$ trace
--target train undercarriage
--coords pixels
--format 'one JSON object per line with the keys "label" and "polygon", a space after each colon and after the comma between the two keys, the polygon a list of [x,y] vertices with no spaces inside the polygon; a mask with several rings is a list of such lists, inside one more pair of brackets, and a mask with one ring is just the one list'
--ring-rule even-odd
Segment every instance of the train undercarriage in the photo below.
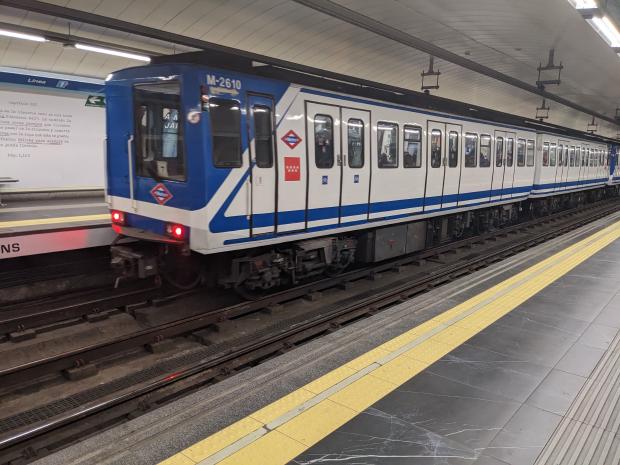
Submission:
{"label": "train undercarriage", "polygon": [[237,289],[243,294],[268,291],[293,285],[322,276],[338,274],[355,265],[379,262],[458,240],[490,232],[528,220],[549,215],[599,201],[605,198],[618,195],[618,186],[584,191],[473,210],[422,220],[347,233],[343,235],[323,237],[256,249],[210,256],[203,256],[173,245],[141,242],[136,245],[112,246],[112,264],[121,278],[127,279],[153,277],[178,289],[190,289],[200,285],[211,287],[218,286]]}

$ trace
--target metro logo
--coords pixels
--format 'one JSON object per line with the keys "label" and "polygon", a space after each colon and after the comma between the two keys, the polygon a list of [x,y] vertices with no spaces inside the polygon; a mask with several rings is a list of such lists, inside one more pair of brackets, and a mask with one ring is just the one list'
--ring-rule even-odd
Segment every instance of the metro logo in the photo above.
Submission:
{"label": "metro logo", "polygon": [[293,130],[289,130],[281,139],[289,148],[294,149],[296,146],[300,144],[302,140]]}
{"label": "metro logo", "polygon": [[164,184],[160,183],[151,189],[150,193],[159,205],[163,205],[169,201],[173,196]]}
{"label": "metro logo", "polygon": [[300,181],[300,157],[284,157],[284,181]]}

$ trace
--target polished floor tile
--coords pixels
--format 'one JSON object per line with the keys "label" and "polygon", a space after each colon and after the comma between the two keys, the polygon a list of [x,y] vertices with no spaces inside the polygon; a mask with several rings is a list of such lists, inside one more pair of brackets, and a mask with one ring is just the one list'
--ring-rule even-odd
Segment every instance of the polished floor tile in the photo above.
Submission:
{"label": "polished floor tile", "polygon": [[555,369],[552,369],[542,382],[529,397],[526,402],[529,405],[560,415],[565,415],[573,400],[586,381],[585,377],[580,376]]}

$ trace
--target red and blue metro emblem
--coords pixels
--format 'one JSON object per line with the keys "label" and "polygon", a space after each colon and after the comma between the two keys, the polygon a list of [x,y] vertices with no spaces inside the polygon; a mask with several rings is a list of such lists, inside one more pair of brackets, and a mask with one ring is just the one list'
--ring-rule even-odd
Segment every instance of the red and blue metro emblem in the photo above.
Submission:
{"label": "red and blue metro emblem", "polygon": [[300,144],[302,140],[293,130],[289,130],[281,139],[289,148],[294,149],[296,146]]}
{"label": "red and blue metro emblem", "polygon": [[152,188],[150,192],[153,197],[159,205],[163,205],[169,201],[173,196],[165,185],[161,183],[159,183]]}

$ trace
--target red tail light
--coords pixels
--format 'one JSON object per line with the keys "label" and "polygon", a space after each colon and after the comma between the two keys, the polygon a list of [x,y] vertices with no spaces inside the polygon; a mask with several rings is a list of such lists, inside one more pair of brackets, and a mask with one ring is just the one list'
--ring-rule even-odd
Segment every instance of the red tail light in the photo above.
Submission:
{"label": "red tail light", "polygon": [[112,210],[111,213],[111,219],[113,224],[123,225],[125,222],[125,215],[122,211]]}
{"label": "red tail light", "polygon": [[172,237],[178,240],[184,240],[186,237],[187,233],[187,229],[185,226],[178,224],[168,224],[166,230],[167,234]]}

